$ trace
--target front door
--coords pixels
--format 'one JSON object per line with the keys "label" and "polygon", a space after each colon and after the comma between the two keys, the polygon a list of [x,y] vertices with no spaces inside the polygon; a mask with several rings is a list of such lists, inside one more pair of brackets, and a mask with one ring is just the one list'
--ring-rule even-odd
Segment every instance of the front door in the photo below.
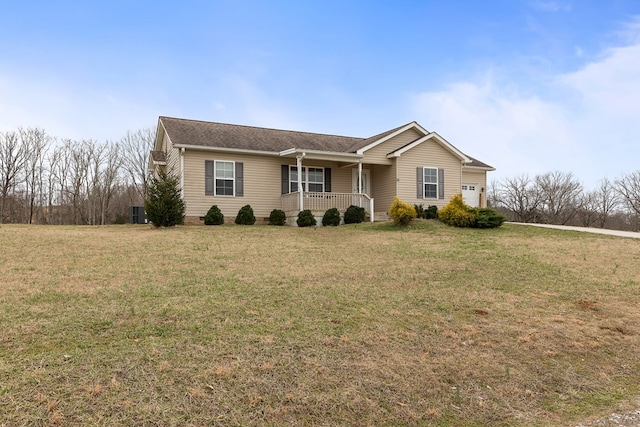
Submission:
{"label": "front door", "polygon": [[[362,169],[362,193],[370,195],[370,169]],[[357,168],[352,169],[352,193],[359,193],[359,185],[358,178],[359,176]]]}

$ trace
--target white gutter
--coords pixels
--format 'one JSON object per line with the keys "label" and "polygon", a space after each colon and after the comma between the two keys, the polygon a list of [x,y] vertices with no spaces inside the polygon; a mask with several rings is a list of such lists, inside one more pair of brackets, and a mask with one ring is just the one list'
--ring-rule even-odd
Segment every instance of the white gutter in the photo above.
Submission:
{"label": "white gutter", "polygon": [[221,147],[215,147],[199,145],[183,144],[173,144],[174,147],[179,148],[187,148],[189,149],[222,152],[248,154],[268,156],[280,156],[280,153],[276,152],[255,150],[245,149],[229,148]]}
{"label": "white gutter", "polygon": [[180,186],[181,196],[184,200],[184,161],[185,149],[183,146],[180,150]]}

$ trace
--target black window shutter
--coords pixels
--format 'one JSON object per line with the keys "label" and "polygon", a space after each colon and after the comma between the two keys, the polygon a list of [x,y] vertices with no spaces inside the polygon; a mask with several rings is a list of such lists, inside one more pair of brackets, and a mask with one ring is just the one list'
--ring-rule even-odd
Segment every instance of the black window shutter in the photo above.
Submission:
{"label": "black window shutter", "polygon": [[417,198],[419,199],[423,199],[424,197],[424,172],[422,167],[417,167],[417,176],[416,174],[417,180]]}
{"label": "black window shutter", "polygon": [[439,168],[438,171],[438,197],[439,199],[443,199],[445,198],[444,179],[444,169]]}
{"label": "black window shutter", "polygon": [[244,181],[243,170],[243,163],[241,162],[235,162],[235,196],[239,197],[243,197],[243,185]]}
{"label": "black window shutter", "polygon": [[324,191],[327,192],[331,192],[331,168],[324,168]]}
{"label": "black window shutter", "polygon": [[214,161],[205,161],[205,195],[214,195]]}
{"label": "black window shutter", "polygon": [[289,165],[282,165],[281,168],[281,178],[282,182],[281,187],[281,193],[284,194],[288,194],[289,192]]}

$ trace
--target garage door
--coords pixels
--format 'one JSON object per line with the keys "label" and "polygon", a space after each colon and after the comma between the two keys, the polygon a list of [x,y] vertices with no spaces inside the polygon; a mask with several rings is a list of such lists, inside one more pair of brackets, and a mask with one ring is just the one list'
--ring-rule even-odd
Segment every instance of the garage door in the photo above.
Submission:
{"label": "garage door", "polygon": [[462,184],[462,194],[464,202],[468,205],[472,207],[479,207],[479,195],[478,186],[475,184]]}

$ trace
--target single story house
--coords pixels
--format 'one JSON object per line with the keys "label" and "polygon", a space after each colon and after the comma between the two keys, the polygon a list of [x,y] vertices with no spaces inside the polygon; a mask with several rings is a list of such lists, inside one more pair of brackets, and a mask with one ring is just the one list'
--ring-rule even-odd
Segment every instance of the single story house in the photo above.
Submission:
{"label": "single story house", "polygon": [[186,210],[186,223],[203,224],[203,217],[212,205],[217,205],[228,220],[232,220],[243,205],[251,205],[258,220],[266,220],[273,209],[285,210],[290,223],[294,224],[299,210],[310,209],[320,218],[328,208],[337,207],[342,213],[351,204],[363,207],[370,221],[388,219],[388,211],[395,195],[410,204],[435,205],[442,208],[454,194],[462,193],[465,201],[472,206],[486,207],[487,172],[494,168],[465,154],[435,132],[430,132],[417,123],[412,122],[367,138],[330,135],[192,120],[160,116],[155,145],[150,157],[150,170],[157,173],[160,169],[178,176]]}

